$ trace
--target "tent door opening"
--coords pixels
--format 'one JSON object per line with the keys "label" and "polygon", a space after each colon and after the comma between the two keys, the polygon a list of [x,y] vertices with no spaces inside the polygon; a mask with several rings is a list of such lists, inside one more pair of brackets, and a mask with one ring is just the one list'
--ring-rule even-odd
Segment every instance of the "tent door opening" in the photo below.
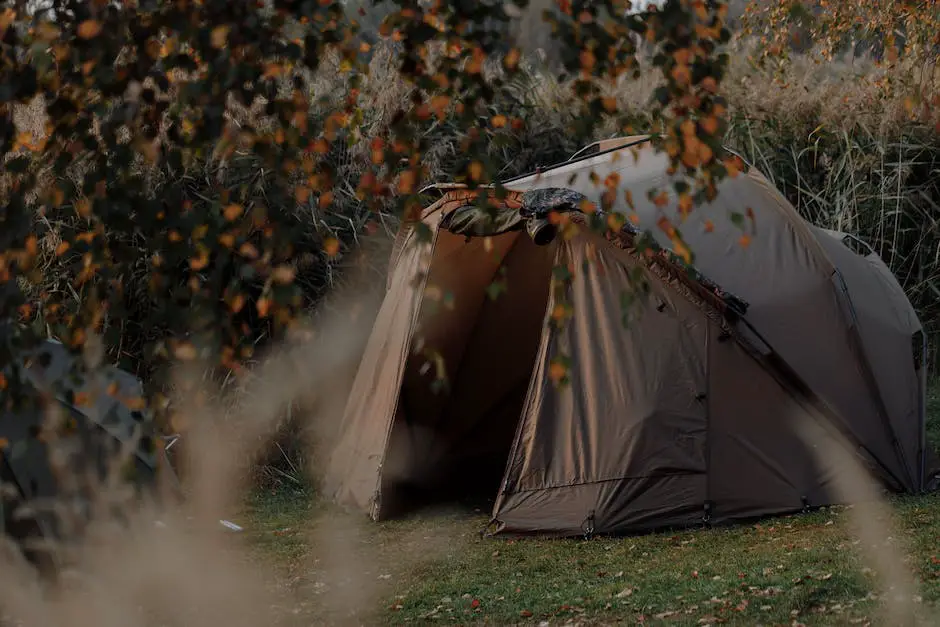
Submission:
{"label": "tent door opening", "polygon": [[442,231],[439,235],[414,340],[424,349],[410,352],[405,367],[401,391],[384,464],[381,493],[383,516],[398,516],[422,507],[460,503],[484,507],[492,504],[499,489],[526,398],[543,329],[556,246],[537,246],[523,233],[515,232],[493,237],[488,244],[483,238],[467,239]]}

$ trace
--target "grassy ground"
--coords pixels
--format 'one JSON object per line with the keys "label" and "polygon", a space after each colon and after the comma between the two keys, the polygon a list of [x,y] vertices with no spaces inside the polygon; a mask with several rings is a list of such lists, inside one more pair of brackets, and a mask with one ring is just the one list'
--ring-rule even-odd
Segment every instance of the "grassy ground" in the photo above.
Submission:
{"label": "grassy ground", "polygon": [[[492,540],[478,536],[488,517],[482,510],[428,514],[393,524],[370,525],[359,519],[341,519],[304,491],[282,491],[254,496],[243,519],[261,558],[272,560],[283,575],[282,586],[298,600],[289,612],[305,625],[354,618],[362,624],[443,623],[605,624],[631,623],[695,625],[706,624],[819,625],[871,623],[879,606],[872,571],[866,567],[847,528],[845,508],[828,508],[817,512],[722,529],[686,531],[616,539],[566,540]],[[940,494],[892,499],[900,538],[887,540],[903,549],[919,581],[918,601],[925,607],[940,605]],[[931,394],[933,443],[940,445],[940,393]]]}

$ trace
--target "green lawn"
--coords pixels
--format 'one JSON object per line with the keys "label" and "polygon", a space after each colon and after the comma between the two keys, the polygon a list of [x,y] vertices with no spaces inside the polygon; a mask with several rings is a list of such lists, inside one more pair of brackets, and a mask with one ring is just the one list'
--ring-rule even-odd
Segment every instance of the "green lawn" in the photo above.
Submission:
{"label": "green lawn", "polygon": [[[362,624],[488,623],[493,624],[656,624],[837,625],[871,623],[878,604],[874,580],[846,526],[846,512],[842,507],[722,529],[694,530],[615,539],[531,540],[482,539],[478,534],[487,521],[486,511],[475,510],[422,515],[411,520],[385,524],[370,524],[361,517],[343,518],[302,491],[284,491],[253,496],[243,519],[259,556],[270,559],[283,577],[283,588],[302,600],[289,612],[303,624],[337,622],[354,613]],[[940,494],[892,499],[897,527],[919,586],[917,602],[937,615],[940,604]],[[931,394],[933,443],[940,444],[940,394]]]}

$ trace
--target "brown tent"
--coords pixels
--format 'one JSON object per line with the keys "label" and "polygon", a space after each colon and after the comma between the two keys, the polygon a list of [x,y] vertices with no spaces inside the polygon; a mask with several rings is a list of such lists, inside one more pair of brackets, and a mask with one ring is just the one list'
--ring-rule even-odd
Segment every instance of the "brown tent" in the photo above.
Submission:
{"label": "brown tent", "polygon": [[[681,224],[682,236],[695,254],[693,265],[683,264],[658,221],[664,214],[679,224],[676,198],[659,208],[645,194],[655,184],[673,195],[665,158],[640,136],[539,173],[505,182],[512,193],[502,202],[476,202],[485,195],[447,185],[420,218],[427,229],[402,227],[392,257],[386,294],[354,383],[324,486],[336,500],[367,510],[375,520],[396,516],[422,500],[484,489],[494,498],[493,520],[495,531],[561,534],[628,532],[785,513],[832,503],[832,468],[825,468],[793,430],[793,417],[808,416],[821,426],[815,446],[838,431],[889,491],[918,492],[936,485],[940,467],[925,441],[925,374],[922,327],[901,288],[878,256],[849,237],[810,226],[754,167],[721,183],[716,200],[697,207]],[[605,181],[616,185],[613,210],[631,217],[622,229],[602,232],[583,226],[605,214],[582,211],[588,201],[600,208]]]}

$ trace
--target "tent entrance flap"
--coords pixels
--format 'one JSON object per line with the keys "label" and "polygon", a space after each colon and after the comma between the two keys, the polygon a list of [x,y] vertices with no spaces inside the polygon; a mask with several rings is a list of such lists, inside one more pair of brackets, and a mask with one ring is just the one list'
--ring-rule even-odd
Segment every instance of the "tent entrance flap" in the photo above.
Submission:
{"label": "tent entrance flap", "polygon": [[400,397],[382,474],[381,494],[383,517],[392,517],[421,506],[473,497],[494,498],[501,482],[533,372],[548,300],[555,246],[537,246],[524,233],[512,232],[490,238],[466,238],[441,230],[414,336],[419,350],[413,350],[406,363]]}

